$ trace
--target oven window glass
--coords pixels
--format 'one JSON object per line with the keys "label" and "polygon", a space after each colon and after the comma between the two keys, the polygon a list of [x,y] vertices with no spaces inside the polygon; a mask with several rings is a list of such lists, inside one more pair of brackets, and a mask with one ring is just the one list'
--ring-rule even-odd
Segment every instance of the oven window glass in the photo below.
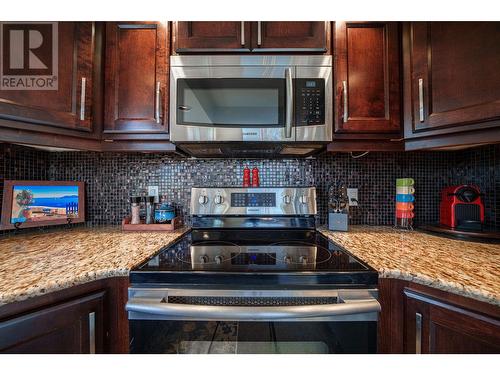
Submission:
{"label": "oven window glass", "polygon": [[177,79],[177,123],[183,125],[237,127],[284,127],[285,107],[285,79],[223,79]]}
{"label": "oven window glass", "polygon": [[196,354],[321,354],[338,353],[349,354],[353,353],[367,354],[376,352],[376,322],[369,321],[331,322],[270,322],[169,321],[130,320],[131,344],[130,353]]}

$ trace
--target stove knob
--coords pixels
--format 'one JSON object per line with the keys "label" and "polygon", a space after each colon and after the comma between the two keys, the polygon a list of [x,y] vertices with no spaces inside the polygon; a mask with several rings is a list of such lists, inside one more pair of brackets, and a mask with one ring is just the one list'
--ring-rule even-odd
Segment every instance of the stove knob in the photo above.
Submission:
{"label": "stove knob", "polygon": [[200,195],[198,200],[199,204],[204,205],[208,202],[208,197],[205,195]]}
{"label": "stove knob", "polygon": [[206,255],[203,255],[199,257],[199,262],[203,264],[208,263],[209,259],[210,258]]}
{"label": "stove knob", "polygon": [[224,258],[222,255],[218,255],[214,257],[216,264],[221,264],[223,262]]}
{"label": "stove knob", "polygon": [[302,256],[299,258],[299,262],[303,264],[303,265],[307,265],[308,260],[306,256]]}
{"label": "stove knob", "polygon": [[300,198],[300,203],[305,204],[309,203],[308,202],[308,196],[304,195],[303,194]]}
{"label": "stove knob", "polygon": [[291,197],[289,195],[285,195],[283,198],[283,202],[286,204],[290,204],[291,202]]}
{"label": "stove knob", "polygon": [[284,261],[286,264],[290,264],[292,262],[292,258],[291,257],[287,255],[287,256],[284,257]]}
{"label": "stove knob", "polygon": [[224,199],[221,195],[216,195],[214,200],[216,204],[220,205],[221,204],[223,203]]}

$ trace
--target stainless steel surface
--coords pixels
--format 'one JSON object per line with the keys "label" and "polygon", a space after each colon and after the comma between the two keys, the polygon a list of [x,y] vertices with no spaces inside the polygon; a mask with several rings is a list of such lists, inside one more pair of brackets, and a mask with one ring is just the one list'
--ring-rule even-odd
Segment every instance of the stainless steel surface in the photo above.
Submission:
{"label": "stainless steel surface", "polygon": [[285,71],[286,93],[286,107],[285,130],[285,138],[292,138],[292,131],[293,111],[294,107],[293,104],[294,96],[293,83],[292,72],[292,68],[286,68]]}
{"label": "stainless steel surface", "polygon": [[[331,141],[332,137],[333,116],[332,57],[328,56],[246,55],[242,56],[197,56],[184,55],[180,56],[171,56],[170,109],[171,140],[178,143],[219,142],[319,142],[323,143]],[[278,78],[285,79],[287,68],[291,73],[292,79],[297,78],[321,78],[325,80],[325,124],[294,127],[293,108],[289,109],[293,102],[293,95],[287,94],[287,109],[286,118],[290,119],[292,129],[283,127],[246,127],[236,124],[232,126],[218,126],[209,124],[193,125],[182,125],[177,123],[177,109],[186,103],[177,103],[177,80],[181,78]]]}
{"label": "stainless steel surface", "polygon": [[257,45],[260,47],[262,43],[262,28],[261,21],[258,21],[257,24]]}
{"label": "stainless steel surface", "polygon": [[[316,200],[316,189],[313,187],[265,187],[253,188],[222,187],[218,188],[192,188],[191,193],[191,197],[190,210],[192,215],[219,215],[262,216],[285,215],[314,215],[317,213]],[[231,207],[231,193],[270,193],[275,195],[275,206],[269,207]],[[220,196],[222,200],[218,205],[215,200],[215,196]]]}
{"label": "stainless steel surface", "polygon": [[160,95],[161,95],[160,88],[160,81],[156,82],[155,102],[155,120],[158,125],[160,122],[160,102],[161,104]]}
{"label": "stainless steel surface", "polygon": [[317,78],[324,79],[325,83],[325,123],[317,125],[299,126],[295,126],[295,137],[296,141],[319,142],[328,142],[332,140],[333,124],[333,99],[332,76],[332,68],[324,66],[312,66],[308,67],[304,66],[297,66],[295,70],[295,78]]}
{"label": "stainless steel surface", "polygon": [[91,354],[95,354],[96,352],[96,347],[95,326],[95,312],[90,312],[88,316],[89,332],[89,353]]}
{"label": "stainless steel surface", "polygon": [[[297,290],[216,290],[194,289],[154,288],[133,288],[129,289],[129,298],[126,307],[130,319],[159,320],[246,321],[377,321],[381,307],[377,299],[378,293],[377,289]],[[271,307],[265,306],[246,306],[194,305],[169,303],[167,298],[175,296],[230,297],[260,298],[265,297],[295,297],[299,299],[305,297],[337,297],[337,303],[331,304]]]}
{"label": "stainless steel surface", "polygon": [[332,67],[332,55],[202,55],[176,55],[170,57],[170,63],[171,67],[207,67],[226,66],[230,67],[245,66],[294,66],[317,67]]}
{"label": "stainless steel surface", "polygon": [[415,320],[416,321],[415,344],[416,350],[415,348],[416,354],[421,354],[422,352],[422,314],[418,313],[416,313]]}
{"label": "stainless steel surface", "polygon": [[418,81],[419,102],[419,121],[422,122],[424,121],[424,94],[423,89],[424,91],[423,84],[423,80],[421,77]]}
{"label": "stainless steel surface", "polygon": [[240,30],[241,32],[241,45],[244,46],[245,44],[245,28],[244,21],[241,21],[241,26],[240,24],[241,30]]}
{"label": "stainless steel surface", "polygon": [[[314,246],[296,245],[248,246],[219,245],[191,245],[190,250],[191,267],[194,271],[224,269],[225,261],[230,267],[231,272],[238,272],[238,264],[232,264],[231,260],[240,254],[250,253],[253,254],[273,254],[269,257],[275,261],[275,264],[271,264],[273,271],[279,272],[281,269],[301,271],[307,265],[307,272],[315,269],[318,249]],[[269,264],[252,264],[252,270],[257,271],[269,268]],[[240,267],[245,270],[249,266],[245,264]]]}
{"label": "stainless steel surface", "polygon": [[176,142],[260,142],[264,141],[273,142],[295,141],[295,137],[293,134],[291,139],[285,137],[285,127],[243,127],[239,126],[233,127],[223,126],[181,125],[177,123],[177,108],[185,103],[176,103],[177,97],[177,79],[182,78],[224,78],[233,77],[256,78],[279,78],[284,79],[286,67],[280,66],[226,66],[212,66],[194,67],[190,66],[186,67],[171,67],[171,74],[170,120],[171,128],[171,141]]}
{"label": "stainless steel surface", "polygon": [[343,121],[346,122],[348,121],[348,99],[347,82],[345,79],[343,82],[342,80],[343,92]]}
{"label": "stainless steel surface", "polygon": [[85,120],[85,107],[86,99],[85,101],[86,93],[86,79],[87,78],[83,77],[81,79],[81,88],[80,107],[80,120]]}

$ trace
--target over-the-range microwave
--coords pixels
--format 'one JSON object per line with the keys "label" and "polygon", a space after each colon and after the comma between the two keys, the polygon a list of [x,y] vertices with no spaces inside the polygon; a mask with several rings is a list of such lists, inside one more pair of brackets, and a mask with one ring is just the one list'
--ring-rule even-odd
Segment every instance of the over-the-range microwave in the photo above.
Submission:
{"label": "over-the-range microwave", "polygon": [[332,112],[332,56],[275,56],[265,55],[239,56],[231,55],[209,56],[171,56],[170,85],[170,110],[171,140],[187,152],[199,156],[263,156],[267,154],[304,155],[319,149],[331,139],[333,117]]}

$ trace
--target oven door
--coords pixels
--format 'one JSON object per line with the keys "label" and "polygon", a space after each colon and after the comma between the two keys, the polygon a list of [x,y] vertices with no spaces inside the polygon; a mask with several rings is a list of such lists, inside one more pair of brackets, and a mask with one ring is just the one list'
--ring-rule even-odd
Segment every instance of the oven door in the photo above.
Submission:
{"label": "oven door", "polygon": [[248,353],[253,354],[282,354],[372,353],[376,353],[377,320],[380,309],[376,290],[281,290],[274,291],[236,290],[216,290],[154,289],[130,288],[127,306],[130,325],[130,353],[209,354],[213,353],[236,354]]}
{"label": "oven door", "polygon": [[216,142],[239,141],[265,141],[269,142],[284,141],[288,142],[295,141],[295,130],[293,126],[293,80],[296,70],[291,66],[221,66],[175,67],[171,67],[171,86],[170,109],[171,139],[175,142]]}

